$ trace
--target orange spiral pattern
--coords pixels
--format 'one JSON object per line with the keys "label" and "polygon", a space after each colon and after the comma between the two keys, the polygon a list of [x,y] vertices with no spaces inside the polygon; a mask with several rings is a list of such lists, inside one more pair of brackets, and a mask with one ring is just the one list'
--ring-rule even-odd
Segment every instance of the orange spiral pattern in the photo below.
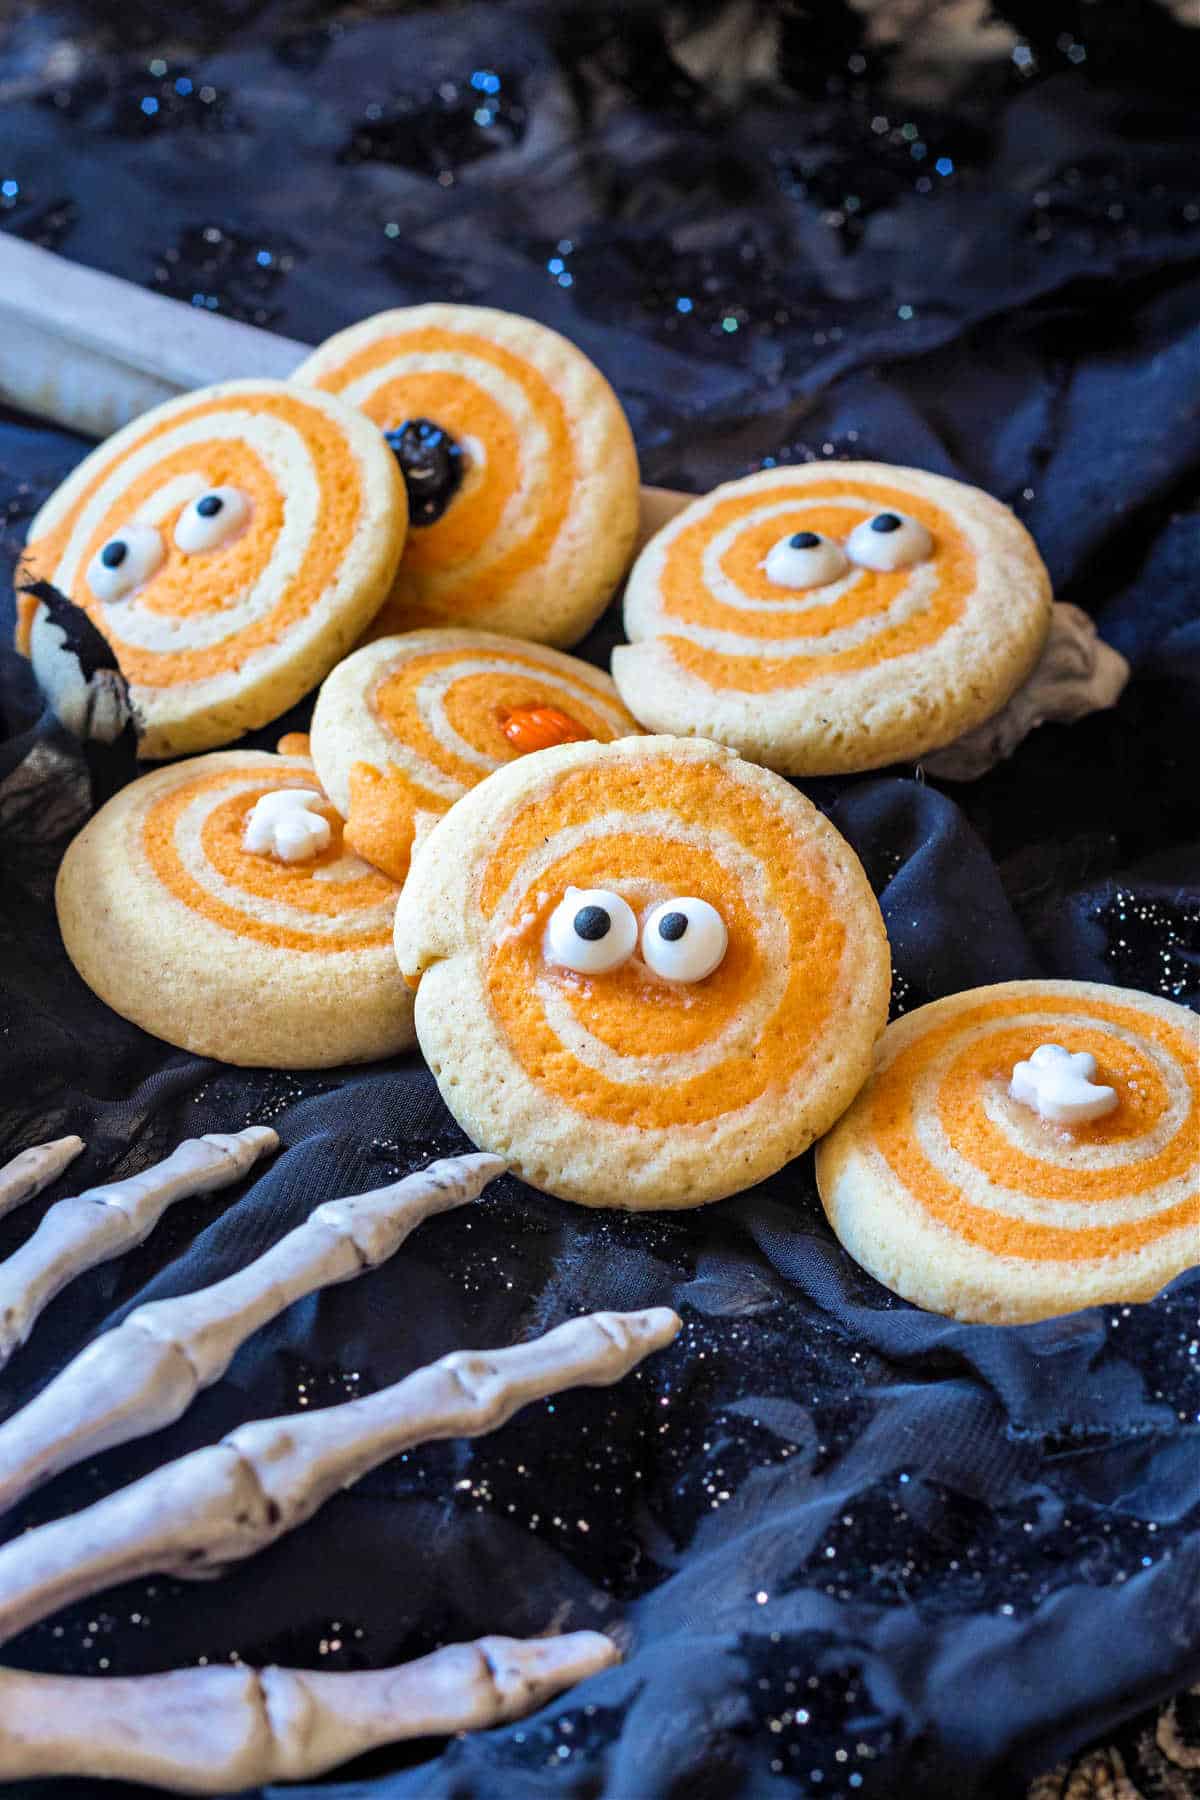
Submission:
{"label": "orange spiral pattern", "polygon": [[[980,990],[923,1008],[888,1029],[873,1081],[820,1150],[819,1176],[828,1211],[847,1248],[886,1281],[893,1232],[900,1239],[962,1248],[979,1283],[994,1280],[1000,1293],[1025,1280],[1036,1295],[1057,1281],[1112,1288],[1096,1297],[1139,1297],[1149,1279],[1151,1292],[1200,1252],[1200,1082],[1195,1019],[1183,1009],[1144,995],[1082,984],[1027,982]],[[1098,1082],[1116,1088],[1118,1105],[1102,1118],[1070,1128],[1049,1123],[1009,1094],[1012,1069],[1045,1042],[1094,1055]]]}
{"label": "orange spiral pattern", "polygon": [[[560,745],[500,771],[458,804],[417,856],[397,909],[396,944],[402,973],[417,986],[417,1030],[448,1104],[478,1143],[499,1147],[536,1184],[591,1205],[694,1205],[733,1191],[798,1154],[845,1105],[864,1077],[887,1007],[888,953],[878,908],[852,851],[809,802],[778,778],[708,744],[633,737],[616,743]],[[637,949],[605,973],[581,974],[547,953],[548,922],[571,888],[604,890],[627,903],[641,928],[654,908],[674,898],[695,898],[717,909],[729,935],[722,961],[698,980],[664,980]]]}
{"label": "orange spiral pattern", "polygon": [[[246,821],[260,795],[277,788],[314,786],[312,773],[282,765],[276,770],[202,772],[166,792],[148,807],[142,827],[142,847],[157,878],[183,906],[236,935],[278,948],[325,954],[388,944],[396,889],[384,876],[349,859],[344,846],[342,821],[327,802],[318,808],[331,823],[331,842],[316,858],[290,865],[243,848]],[[187,815],[200,805],[201,817],[186,831]],[[258,902],[267,902],[271,916],[260,916]]]}
{"label": "orange spiral pattern", "polygon": [[[1032,539],[1008,509],[977,489],[926,472],[871,463],[813,464],[760,471],[691,502],[648,541],[629,575],[623,607],[628,644],[614,648],[611,668],[622,697],[648,729],[707,735],[786,775],[832,774],[880,767],[943,747],[995,716],[1032,672],[1048,634],[1052,604],[1049,579]],[[896,569],[868,568],[871,519],[889,512],[913,522],[896,544],[912,559]],[[825,579],[794,587],[787,578],[787,542],[810,533],[823,545],[808,565]]]}
{"label": "orange spiral pattern", "polygon": [[384,635],[441,621],[487,626],[558,646],[576,642],[596,617],[628,563],[637,521],[637,464],[631,435],[615,396],[601,375],[573,345],[538,324],[487,308],[433,304],[383,313],[330,339],[302,364],[295,377],[345,398],[387,431],[421,418],[446,431],[460,449],[460,482],[441,515],[428,525],[415,520],[389,602],[373,630]]}
{"label": "orange spiral pattern", "polygon": [[[419,818],[434,819],[491,772],[544,744],[526,743],[532,721],[544,737],[548,712],[567,719],[571,737],[606,742],[639,730],[605,675],[578,660],[541,647],[488,633],[436,629],[378,640],[358,650],[332,673],[319,698],[313,724],[314,756],[326,790],[345,811],[347,841],[358,853],[401,883],[406,876]],[[513,720],[524,723],[515,737],[510,727]]]}
{"label": "orange spiral pattern", "polygon": [[[89,458],[67,504],[57,510],[44,532],[36,529],[24,556],[29,575],[64,589],[112,643],[127,679],[144,686],[164,686],[230,671],[311,611],[331,584],[359,522],[363,504],[362,479],[355,459],[348,454],[343,431],[295,391],[268,384],[243,391],[209,390],[187,407],[158,408]],[[251,498],[251,527],[204,556],[186,556],[174,547],[172,531],[182,500],[160,520],[167,558],[138,597],[148,611],[178,623],[223,612],[232,595],[245,594],[262,577],[282,531],[287,495],[257,452],[225,429],[210,439],[192,433],[184,446],[166,447],[209,414],[274,420],[292,429],[310,461],[319,496],[309,554],[270,608],[244,629],[201,648],[147,648],[122,637],[120,606],[98,602],[83,577],[90,560],[159,491],[178,478],[202,474],[206,486],[236,485]],[[36,599],[22,595],[22,630],[26,638]],[[119,465],[136,463],[145,465],[119,480]],[[164,450],[147,464],[143,453],[158,442]],[[96,497],[115,484],[119,488],[104,505]]]}
{"label": "orange spiral pattern", "polygon": [[[937,641],[962,615],[975,581],[975,553],[965,533],[946,508],[906,489],[859,481],[851,484],[831,474],[829,478],[737,492],[712,504],[670,540],[660,569],[661,634],[684,669],[716,688],[734,688],[757,693],[802,686],[821,674],[850,673],[917,651]],[[822,600],[823,589],[786,592],[768,579],[761,565],[774,542],[803,529],[845,540],[857,523],[889,508],[919,519],[933,533],[935,549],[930,563],[917,565],[930,592],[917,612],[896,621],[890,616],[914,584],[917,570],[855,570],[836,601]],[[729,539],[715,560],[724,584],[714,585],[709,572],[715,540]],[[744,601],[768,602],[777,610],[757,611],[746,608]],[[812,646],[801,654],[778,654],[803,641]],[[731,640],[725,648],[711,641],[711,633]],[[862,633],[860,642],[842,645],[851,632]]]}

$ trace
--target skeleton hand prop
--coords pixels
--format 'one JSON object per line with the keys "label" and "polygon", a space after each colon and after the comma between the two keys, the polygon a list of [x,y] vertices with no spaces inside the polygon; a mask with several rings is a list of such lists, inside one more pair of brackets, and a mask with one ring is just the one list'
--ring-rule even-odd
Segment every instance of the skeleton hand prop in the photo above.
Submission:
{"label": "skeleton hand prop", "polygon": [[391,1258],[415,1227],[431,1216],[474,1199],[505,1166],[499,1157],[478,1154],[440,1161],[390,1186],[349,1198],[321,1203],[304,1223],[245,1268],[202,1291],[140,1306],[113,1330],[93,1341],[25,1407],[0,1425],[0,1513],[47,1479],[105,1449],[151,1433],[180,1417],[198,1392],[220,1378],[244,1340],[300,1298],[314,1290],[353,1278]]}

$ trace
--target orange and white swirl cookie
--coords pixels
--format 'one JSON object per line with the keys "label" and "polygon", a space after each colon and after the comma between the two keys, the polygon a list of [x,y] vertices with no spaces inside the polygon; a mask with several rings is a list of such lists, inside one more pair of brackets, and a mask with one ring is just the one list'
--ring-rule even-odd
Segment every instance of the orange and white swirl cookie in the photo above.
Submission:
{"label": "orange and white swirl cookie", "polygon": [[623,699],[646,728],[710,736],[785,774],[816,775],[868,770],[944,747],[997,713],[1034,668],[1047,637],[1052,605],[1049,578],[1031,537],[1008,509],[978,489],[922,471],[871,463],[820,464],[768,470],[718,488],[682,511],[648,543],[631,572],[625,596],[625,629],[632,642],[613,651],[612,670]]}
{"label": "orange and white swirl cookie", "polygon": [[418,822],[426,827],[484,777],[519,756],[560,743],[584,740],[609,741],[640,730],[620,701],[609,677],[582,661],[550,649],[496,634],[437,628],[376,640],[353,653],[326,677],[312,719],[311,751],[323,788],[346,819],[346,840],[357,852],[401,883],[406,877]]}
{"label": "orange and white swirl cookie", "polygon": [[1016,981],[967,991],[925,1006],[892,1023],[880,1043],[873,1078],[817,1151],[820,1194],[833,1228],[850,1254],[890,1289],[921,1306],[966,1320],[1004,1324],[1036,1320],[1090,1305],[1147,1299],[1200,1257],[1200,1066],[1197,1019],[1184,1008],[1147,993],[1085,982]]}
{"label": "orange and white swirl cookie", "polygon": [[608,382],[576,346],[535,321],[490,308],[431,304],[379,314],[330,338],[302,363],[294,378],[334,392],[363,409],[386,433],[408,484],[412,530],[380,631],[390,633],[438,622],[470,624],[566,648],[580,640],[596,620],[628,566],[637,530],[639,491],[636,453],[626,418]]}
{"label": "orange and white swirl cookie", "polygon": [[829,822],[788,783],[713,743],[633,736],[611,744],[573,744],[542,751],[494,773],[457,803],[419,847],[396,911],[396,950],[405,979],[415,986],[417,1037],[452,1113],[477,1144],[504,1154],[527,1182],[565,1198],[598,1207],[690,1207],[729,1195],[781,1168],[839,1116],[865,1079],[887,1013],[890,959],[880,912],[857,857]]}
{"label": "orange and white swirl cookie", "polygon": [[55,897],[64,945],[80,976],[114,1011],[167,1041],[190,1051],[247,1066],[321,1067],[388,1056],[413,1044],[412,998],[397,974],[391,942],[395,884],[343,848],[341,821],[320,790],[306,757],[231,750],[176,764],[140,777],[105,804],[69,847],[59,873]]}
{"label": "orange and white swirl cookie", "polygon": [[[48,583],[86,612],[116,653],[140,728],[139,754],[155,759],[220,745],[267,723],[301,698],[356,641],[384,601],[398,564],[406,531],[406,494],[394,460],[375,428],[351,405],[307,388],[273,380],[242,380],[188,393],[141,416],[94,450],[35,515],[22,567],[22,578]],[[37,634],[49,624],[35,594],[21,595],[19,643],[37,657]]]}

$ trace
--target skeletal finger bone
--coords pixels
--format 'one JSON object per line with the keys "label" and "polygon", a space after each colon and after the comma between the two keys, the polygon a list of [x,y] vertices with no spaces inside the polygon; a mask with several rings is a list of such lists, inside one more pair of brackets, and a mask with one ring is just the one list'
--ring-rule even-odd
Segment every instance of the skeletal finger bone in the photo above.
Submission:
{"label": "skeletal finger bone", "polygon": [[72,1135],[26,1149],[0,1168],[0,1218],[50,1185],[84,1149],[83,1139]]}
{"label": "skeletal finger bone", "polygon": [[0,1266],[0,1369],[25,1341],[45,1306],[76,1276],[142,1242],[169,1206],[182,1198],[213,1191],[237,1181],[259,1157],[278,1146],[278,1135],[267,1127],[252,1127],[234,1134],[211,1134],[183,1142],[166,1160],[125,1181],[93,1188],[53,1205],[29,1240]]}
{"label": "skeletal finger bone", "polygon": [[427,1218],[472,1200],[506,1166],[499,1157],[481,1153],[443,1160],[382,1189],[320,1204],[305,1222],[244,1269],[198,1292],[144,1305],[83,1350],[35,1399],[0,1426],[0,1512],[50,1477],[109,1447],[149,1434],[180,1417],[199,1390],[218,1380],[244,1340],[307,1293],[351,1278],[390,1259],[413,1229]]}
{"label": "skeletal finger bone", "polygon": [[8,1781],[37,1777],[79,1775],[148,1783],[182,1792],[228,1794],[261,1784],[314,1777],[363,1752],[403,1740],[482,1729],[523,1716],[565,1689],[620,1660],[613,1642],[597,1632],[583,1631],[527,1641],[494,1636],[448,1647],[405,1665],[377,1671],[338,1672],[212,1666],[130,1678],[59,1677],[0,1669],[0,1779]]}
{"label": "skeletal finger bone", "polygon": [[624,1314],[598,1313],[574,1319],[536,1340],[501,1350],[452,1353],[379,1393],[341,1405],[243,1425],[218,1442],[176,1460],[75,1515],[31,1530],[0,1549],[0,1643],[59,1608],[122,1581],[156,1573],[198,1578],[254,1554],[309,1518],[329,1497],[404,1449],[431,1440],[479,1435],[494,1430],[528,1402],[576,1385],[610,1385],[675,1336],[681,1321],[668,1308]]}

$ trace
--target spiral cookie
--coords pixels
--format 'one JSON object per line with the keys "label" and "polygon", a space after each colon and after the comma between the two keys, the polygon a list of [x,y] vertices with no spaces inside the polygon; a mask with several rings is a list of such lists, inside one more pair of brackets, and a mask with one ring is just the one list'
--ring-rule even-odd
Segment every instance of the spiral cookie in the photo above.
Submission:
{"label": "spiral cookie", "polygon": [[337,393],[361,408],[385,430],[409,486],[412,531],[379,631],[390,633],[441,621],[475,625],[562,647],[576,643],[594,623],[629,563],[638,522],[638,467],[631,433],[615,394],[599,372],[574,345],[534,321],[487,308],[433,304],[379,314],[331,338],[301,365],[294,378]]}
{"label": "spiral cookie", "polygon": [[922,1307],[968,1320],[1014,1324],[1094,1304],[1147,1299],[1200,1256],[1200,1101],[1196,1018],[1182,1007],[1142,992],[1083,982],[1016,981],[964,992],[920,1008],[890,1025],[879,1047],[874,1077],[817,1151],[818,1180],[827,1215],[849,1253],[885,1285]]}
{"label": "spiral cookie", "polygon": [[55,889],[59,923],[68,954],[86,983],[119,1014],[184,1049],[247,1066],[319,1067],[386,1056],[413,1044],[411,997],[397,974],[390,944],[395,885],[344,849],[337,815],[318,789],[311,763],[303,757],[231,750],[157,770],[125,787],[97,813],[67,850]]}
{"label": "spiral cookie", "polygon": [[405,979],[416,986],[417,1036],[450,1110],[478,1144],[504,1154],[533,1185],[591,1206],[690,1207],[735,1192],[783,1166],[841,1113],[865,1077],[888,1009],[889,957],[881,916],[860,864],[834,828],[790,785],[721,747],[693,740],[631,737],[612,744],[570,744],[524,759],[485,779],[440,820],[418,851],[397,909],[395,947]]}
{"label": "spiral cookie", "polygon": [[[310,389],[276,381],[248,379],[198,390],[146,413],[100,446],[77,468],[34,518],[22,570],[23,579],[48,582],[87,613],[115,651],[141,728],[140,754],[155,759],[222,744],[278,716],[316,684],[368,625],[390,588],[406,535],[406,494],[394,459],[372,425],[353,406]],[[20,647],[35,651],[48,614],[35,595],[22,595]]]}
{"label": "spiral cookie", "polygon": [[312,753],[323,788],[346,819],[346,840],[358,853],[401,883],[406,877],[418,818],[427,825],[489,773],[521,755],[559,743],[589,739],[608,741],[639,730],[617,697],[610,678],[585,663],[555,651],[494,634],[444,628],[379,639],[353,653],[330,674],[320,691],[312,722]]}
{"label": "spiral cookie", "polygon": [[1052,602],[1048,576],[1030,536],[1007,509],[979,490],[922,471],[869,463],[780,467],[728,484],[690,505],[652,539],[634,565],[625,594],[625,626],[632,643],[613,652],[613,674],[626,705],[647,728],[710,736],[783,773],[817,775],[869,769],[945,746],[995,714],[1032,670],[1048,634]]}

